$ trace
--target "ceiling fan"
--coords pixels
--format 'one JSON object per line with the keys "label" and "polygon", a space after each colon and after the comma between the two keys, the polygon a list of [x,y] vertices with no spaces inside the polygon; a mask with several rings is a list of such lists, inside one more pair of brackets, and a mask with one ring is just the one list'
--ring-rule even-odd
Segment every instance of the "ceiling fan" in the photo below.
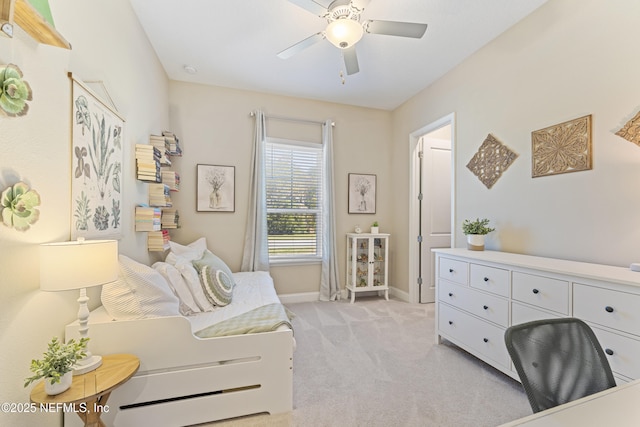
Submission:
{"label": "ceiling fan", "polygon": [[276,54],[279,58],[286,59],[325,38],[338,48],[342,50],[347,74],[351,75],[359,72],[359,68],[355,45],[362,37],[366,33],[415,38],[422,38],[427,28],[427,24],[391,21],[368,20],[363,23],[360,22],[360,16],[371,0],[334,0],[327,8],[311,0],[288,0],[292,3],[328,20],[328,24],[325,30],[311,36]]}

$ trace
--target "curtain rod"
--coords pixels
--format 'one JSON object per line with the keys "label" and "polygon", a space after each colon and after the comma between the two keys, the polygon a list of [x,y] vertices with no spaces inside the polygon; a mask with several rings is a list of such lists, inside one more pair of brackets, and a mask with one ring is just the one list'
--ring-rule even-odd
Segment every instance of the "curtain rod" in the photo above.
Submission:
{"label": "curtain rod", "polygon": [[[321,125],[325,124],[324,123],[324,122],[302,119],[289,118],[285,117],[268,115],[265,114],[265,118],[269,119],[295,122],[312,124]],[[255,112],[251,111],[250,114],[251,117],[255,117]],[[331,124],[332,127],[335,127],[335,122],[332,121]]]}

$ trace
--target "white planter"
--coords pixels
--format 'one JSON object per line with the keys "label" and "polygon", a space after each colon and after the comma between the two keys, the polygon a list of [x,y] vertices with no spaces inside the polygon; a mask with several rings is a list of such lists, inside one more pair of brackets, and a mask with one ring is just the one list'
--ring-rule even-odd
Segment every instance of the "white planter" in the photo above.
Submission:
{"label": "white planter", "polygon": [[467,246],[469,250],[479,251],[483,251],[484,249],[485,235],[476,235],[470,234],[468,235],[467,236]]}
{"label": "white planter", "polygon": [[56,395],[61,393],[69,389],[72,383],[73,377],[73,371],[69,371],[60,378],[60,382],[52,384],[50,378],[45,378],[44,386],[46,394],[51,395]]}
{"label": "white planter", "polygon": [[379,234],[379,227],[373,227],[372,225],[371,230],[371,234]]}

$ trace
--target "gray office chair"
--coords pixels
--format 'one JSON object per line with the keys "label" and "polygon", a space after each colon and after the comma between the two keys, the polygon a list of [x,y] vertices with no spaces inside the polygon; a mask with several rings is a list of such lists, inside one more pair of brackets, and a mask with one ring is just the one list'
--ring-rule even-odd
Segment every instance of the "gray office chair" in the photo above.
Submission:
{"label": "gray office chair", "polygon": [[505,331],[505,343],[534,413],[616,386],[609,363],[594,333],[586,323],[576,318],[562,318],[534,321],[512,326]]}

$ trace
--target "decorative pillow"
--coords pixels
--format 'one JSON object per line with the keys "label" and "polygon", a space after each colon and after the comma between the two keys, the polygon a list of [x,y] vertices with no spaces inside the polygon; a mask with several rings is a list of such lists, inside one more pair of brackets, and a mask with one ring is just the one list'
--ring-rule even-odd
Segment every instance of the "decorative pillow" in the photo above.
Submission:
{"label": "decorative pillow", "polygon": [[178,298],[180,302],[179,311],[186,316],[202,311],[195,301],[192,292],[179,271],[172,265],[165,262],[157,262],[152,265],[152,268],[159,272],[167,281],[173,292]]}
{"label": "decorative pillow", "polygon": [[173,293],[169,285],[162,275],[151,267],[137,262],[123,255],[119,255],[119,278],[114,282],[103,285],[101,296],[102,302],[109,315],[117,320],[138,319],[150,317],[179,315],[179,300]]}
{"label": "decorative pillow", "polygon": [[186,284],[187,284],[197,306],[204,312],[212,311],[215,307],[210,303],[203,290],[197,271],[193,265],[191,260],[177,256],[172,252],[170,252],[165,259],[165,262],[175,267],[180,273]]}
{"label": "decorative pillow", "polygon": [[200,281],[205,294],[211,304],[218,306],[224,306],[229,304],[232,300],[233,288],[235,284],[229,268],[222,260],[209,251],[205,250],[203,257],[197,261],[193,261],[194,266],[198,272]]}
{"label": "decorative pillow", "polygon": [[189,261],[193,261],[201,258],[206,249],[207,251],[206,238],[202,237],[195,241],[185,246],[177,243],[171,240],[169,242],[170,247],[170,251],[178,257],[185,258]]}

